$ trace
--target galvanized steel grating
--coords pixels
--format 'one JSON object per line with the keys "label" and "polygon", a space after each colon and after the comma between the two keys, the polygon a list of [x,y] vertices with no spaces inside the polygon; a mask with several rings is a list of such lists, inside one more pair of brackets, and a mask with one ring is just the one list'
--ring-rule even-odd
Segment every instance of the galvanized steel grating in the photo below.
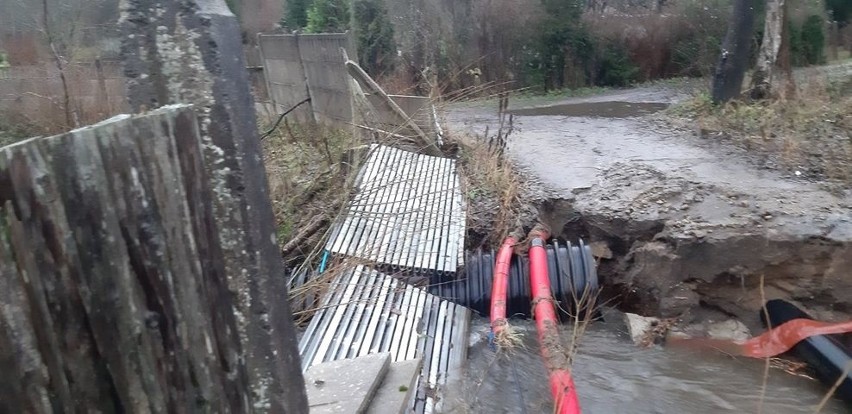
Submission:
{"label": "galvanized steel grating", "polygon": [[453,273],[462,265],[466,217],[461,189],[455,161],[448,158],[429,156],[381,145],[373,145],[355,184],[355,194],[344,217],[335,224],[325,249],[333,253],[361,258],[396,269],[406,269],[416,272],[422,270],[429,272]]}
{"label": "galvanized steel grating", "polygon": [[372,269],[360,265],[343,273],[333,281],[320,306],[307,328],[299,346],[303,371],[313,365],[330,361],[386,352],[390,353],[393,361],[411,360],[420,357],[424,362],[408,412],[429,413],[440,410],[440,402],[435,391],[440,391],[446,386],[448,378],[460,379],[462,365],[466,358],[470,316],[470,310]]}

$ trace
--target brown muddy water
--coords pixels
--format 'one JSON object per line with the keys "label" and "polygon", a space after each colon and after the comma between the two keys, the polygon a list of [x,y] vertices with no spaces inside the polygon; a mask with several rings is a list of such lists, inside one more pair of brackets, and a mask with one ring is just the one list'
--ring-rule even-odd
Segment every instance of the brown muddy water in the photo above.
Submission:
{"label": "brown muddy water", "polygon": [[555,116],[588,117],[623,118],[647,115],[665,109],[669,106],[667,103],[647,102],[636,102],[606,101],[604,102],[588,102],[564,104],[509,110],[508,113],[520,116]]}
{"label": "brown muddy water", "polygon": [[[817,381],[792,375],[778,368],[770,368],[761,409],[761,397],[765,361],[756,359],[734,358],[712,351],[657,347],[645,349],[636,347],[626,334],[606,323],[593,323],[582,338],[579,353],[574,363],[573,372],[583,413],[589,414],[673,414],[740,413],[797,414],[813,413],[827,390]],[[487,344],[488,321],[481,318],[473,320],[472,344],[466,376],[461,385],[451,390],[447,397],[451,407],[447,412],[468,413],[549,413],[553,410],[545,368],[539,355],[534,323],[522,319],[510,322],[522,336],[521,345],[509,355],[497,355]],[[848,413],[851,408],[836,400],[831,400],[820,412],[833,414]],[[570,326],[562,325],[563,334],[567,335]]]}

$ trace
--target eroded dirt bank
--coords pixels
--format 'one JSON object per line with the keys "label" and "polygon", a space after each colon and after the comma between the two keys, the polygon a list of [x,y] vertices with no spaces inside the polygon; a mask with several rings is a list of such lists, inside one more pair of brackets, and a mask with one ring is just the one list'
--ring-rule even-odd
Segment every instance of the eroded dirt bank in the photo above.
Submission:
{"label": "eroded dirt bank", "polygon": [[[684,318],[685,324],[727,315],[736,317],[756,329],[762,278],[766,297],[792,299],[823,318],[848,319],[852,306],[852,191],[757,166],[745,153],[701,137],[696,132],[667,130],[649,114],[686,96],[682,89],[657,86],[609,93],[599,96],[553,102],[547,105],[509,106],[514,115],[514,128],[506,152],[529,179],[529,196],[554,232],[568,238],[582,237],[595,242],[608,297],[617,298],[623,308],[649,315]],[[452,109],[446,121],[455,132],[482,133],[486,126],[496,129],[496,108],[470,107]]]}

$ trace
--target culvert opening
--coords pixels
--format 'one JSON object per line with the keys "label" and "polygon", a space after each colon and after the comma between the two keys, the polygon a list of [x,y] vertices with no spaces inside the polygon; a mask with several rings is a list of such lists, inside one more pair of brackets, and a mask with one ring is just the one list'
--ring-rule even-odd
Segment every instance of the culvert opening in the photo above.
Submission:
{"label": "culvert opening", "polygon": [[[848,262],[848,246],[814,239],[793,240],[772,237],[772,233],[743,228],[714,228],[700,232],[681,228],[669,218],[635,220],[632,216],[609,213],[596,213],[586,205],[581,212],[573,200],[554,198],[536,203],[537,220],[550,227],[553,237],[561,242],[583,240],[594,263],[599,290],[596,303],[624,312],[678,319],[682,325],[701,324],[732,318],[739,320],[752,330],[761,330],[760,322],[754,314],[760,308],[761,286],[766,297],[792,300],[828,320],[848,312],[852,289],[842,274],[843,265]],[[524,295],[519,313],[528,314],[529,298]],[[513,263],[524,263],[526,258],[514,259]],[[532,219],[524,227],[533,227]]]}
{"label": "culvert opening", "polygon": [[[597,295],[600,284],[590,246],[581,240],[575,242],[553,239],[545,246],[550,284],[554,298],[565,313],[573,313],[589,301],[589,295]],[[466,254],[465,271],[454,280],[445,280],[430,284],[430,292],[470,308],[482,315],[488,315],[490,305],[496,254],[493,250],[479,249]],[[507,316],[529,317],[531,309],[530,263],[527,255],[513,255],[509,268],[507,303]]]}

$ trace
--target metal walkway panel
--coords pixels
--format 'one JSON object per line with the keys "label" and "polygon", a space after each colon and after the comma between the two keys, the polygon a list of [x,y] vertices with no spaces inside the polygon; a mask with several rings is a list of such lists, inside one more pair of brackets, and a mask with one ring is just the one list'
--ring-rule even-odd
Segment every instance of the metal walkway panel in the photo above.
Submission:
{"label": "metal walkway panel", "polygon": [[387,146],[373,145],[356,181],[355,194],[342,218],[334,226],[325,248],[332,253],[365,259],[380,265],[388,265],[397,269],[425,270],[446,273],[454,272],[462,265],[466,214],[455,160],[419,154]]}
{"label": "metal walkway panel", "polygon": [[423,365],[409,408],[417,413],[432,413],[440,410],[440,400],[435,398],[446,385],[448,378],[460,378],[462,366],[466,357],[470,318],[470,309],[442,299],[423,290],[400,281],[393,277],[360,265],[343,273],[333,281],[318,310],[305,331],[299,346],[303,370],[320,363],[378,353],[389,352],[394,362],[422,358]]}

